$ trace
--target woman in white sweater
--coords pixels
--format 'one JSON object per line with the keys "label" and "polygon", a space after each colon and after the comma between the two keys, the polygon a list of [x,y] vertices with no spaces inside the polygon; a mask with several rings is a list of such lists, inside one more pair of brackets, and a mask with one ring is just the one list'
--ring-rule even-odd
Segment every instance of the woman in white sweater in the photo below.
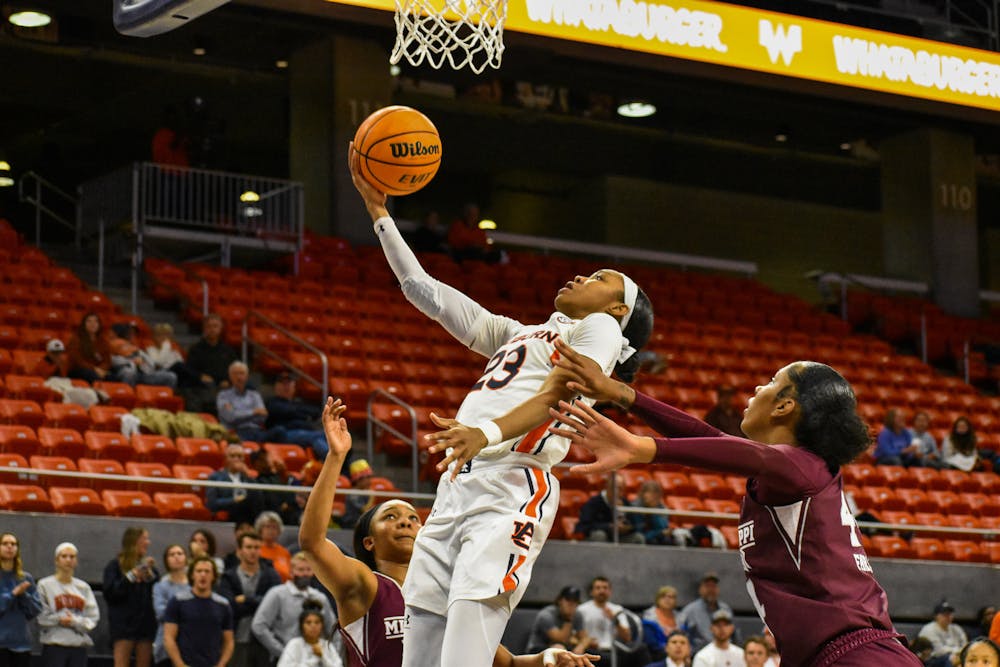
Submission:
{"label": "woman in white sweater", "polygon": [[303,604],[303,611],[299,618],[300,636],[292,639],[285,647],[277,663],[277,667],[342,667],[342,662],[333,644],[329,641],[321,606],[315,602],[307,601]]}
{"label": "woman in white sweater", "polygon": [[44,578],[36,585],[42,604],[42,610],[37,619],[42,647],[42,664],[46,667],[86,667],[88,647],[94,644],[89,634],[98,624],[100,616],[95,596],[87,583],[73,576],[77,565],[78,549],[71,543],[65,542],[58,545],[55,550],[55,574]]}

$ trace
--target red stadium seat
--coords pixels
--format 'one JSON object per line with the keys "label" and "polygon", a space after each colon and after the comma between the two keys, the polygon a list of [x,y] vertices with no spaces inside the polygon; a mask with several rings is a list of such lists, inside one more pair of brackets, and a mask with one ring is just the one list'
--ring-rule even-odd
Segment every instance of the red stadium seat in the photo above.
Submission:
{"label": "red stadium seat", "polygon": [[265,443],[264,447],[270,454],[273,459],[277,459],[282,461],[289,472],[294,473],[300,472],[305,465],[311,458],[311,450],[307,450],[298,445],[292,444]]}
{"label": "red stadium seat", "polygon": [[[193,481],[198,480],[207,480],[214,471],[210,466],[175,464],[172,468],[173,475],[176,479]],[[188,492],[197,494],[204,497],[205,487],[193,485],[186,488]],[[177,488],[183,488],[179,484]]]}
{"label": "red stadium seat", "polygon": [[[887,485],[895,489],[914,485],[914,480],[910,479],[907,469],[901,466],[879,465],[879,471],[883,476]],[[908,485],[906,482],[910,482]]]}
{"label": "red stadium seat", "polygon": [[559,511],[561,515],[578,517],[580,508],[592,495],[586,491],[578,489],[561,489],[559,501]]}
{"label": "red stadium seat", "polygon": [[874,507],[880,510],[902,510],[906,509],[905,501],[892,490],[888,487],[881,486],[879,487],[870,487],[860,489],[860,494],[869,496],[874,501]]}
{"label": "red stadium seat", "polygon": [[971,509],[974,516],[1000,516],[1000,501],[994,496],[981,493],[963,493],[958,495]]}
{"label": "red stadium seat", "polygon": [[969,475],[978,482],[981,492],[987,494],[1000,494],[1000,475],[992,472],[973,472]]}
{"label": "red stadium seat", "polygon": [[928,497],[927,493],[919,489],[905,488],[900,488],[895,492],[898,497],[902,498],[906,506],[906,509],[912,512],[930,512],[937,511],[938,505],[936,501]]}
{"label": "red stadium seat", "polygon": [[160,518],[160,513],[147,494],[140,491],[116,490],[104,490],[101,494],[105,505],[112,515],[120,517],[155,518]]}
{"label": "red stadium seat", "polygon": [[[27,469],[29,465],[25,457],[20,454],[14,453],[0,453],[0,467],[17,468]],[[0,483],[19,484],[28,483],[28,475],[24,473],[8,472],[0,472]]]}
{"label": "red stadium seat", "polygon": [[747,481],[746,478],[735,476],[726,476],[726,484],[733,490],[735,500],[741,500],[746,494],[746,485]]}
{"label": "red stadium seat", "polygon": [[225,460],[225,454],[219,443],[207,438],[195,438],[179,437],[174,441],[179,453],[178,463],[189,465],[196,465],[207,466],[215,470],[221,468]]}
{"label": "red stadium seat", "polygon": [[136,397],[133,387],[126,383],[106,381],[95,381],[92,386],[96,390],[105,392],[109,397],[109,405],[115,406],[130,410],[134,408],[136,404]]}
{"label": "red stadium seat", "polygon": [[82,433],[91,428],[91,419],[85,408],[75,403],[46,402],[43,407],[46,419],[45,426],[57,428],[70,428]]}
{"label": "red stadium seat", "polygon": [[211,520],[212,514],[204,505],[201,498],[197,495],[192,493],[180,493],[158,492],[153,495],[154,502],[162,517],[183,520],[206,521]]}
{"label": "red stadium seat", "polygon": [[949,487],[948,481],[941,475],[939,471],[932,468],[923,468],[915,467],[910,469],[911,474],[920,484],[921,488],[928,491],[935,490],[947,490]]}
{"label": "red stadium seat", "polygon": [[649,470],[641,468],[623,468],[618,473],[624,483],[624,488],[618,491],[624,495],[631,495],[637,493],[642,484],[653,479],[653,475]]}
{"label": "red stadium seat", "polygon": [[123,490],[127,488],[127,483],[123,466],[119,461],[112,459],[79,458],[77,464],[80,472],[91,474],[114,475],[120,476],[121,480],[111,480],[92,478],[81,480],[83,486],[94,489],[99,492],[105,489],[116,489]]}
{"label": "red stadium seat", "polygon": [[[105,458],[118,460],[123,463],[132,459],[134,453],[129,440],[118,432],[104,432],[92,430],[85,433],[84,439],[89,451],[89,458]],[[91,410],[93,414],[94,405]]]}
{"label": "red stadium seat", "polygon": [[159,463],[169,466],[173,465],[179,457],[179,451],[168,436],[133,434],[131,442],[138,461]]}
{"label": "red stadium seat", "polygon": [[914,516],[911,512],[901,511],[893,511],[880,511],[877,515],[881,522],[896,525],[916,525],[917,522]]}
{"label": "red stadium seat", "polygon": [[928,537],[913,537],[910,541],[910,545],[916,552],[918,558],[922,559],[955,561],[955,556],[950,550],[946,549],[944,545],[940,539]]}
{"label": "red stadium seat", "polygon": [[709,498],[723,500],[733,500],[733,490],[726,482],[724,478],[720,475],[697,473],[691,473],[690,478],[695,485],[698,491],[698,496],[704,499]]}
{"label": "red stadium seat", "polygon": [[873,552],[879,556],[886,558],[917,558],[917,553],[908,543],[898,536],[890,536],[876,535],[871,538]]}
{"label": "red stadium seat", "polygon": [[6,393],[9,398],[34,401],[40,404],[47,401],[62,400],[61,395],[45,385],[45,378],[38,376],[8,374],[5,379]]}
{"label": "red stadium seat", "polygon": [[877,467],[871,464],[857,463],[853,463],[842,466],[842,472],[846,483],[854,484],[860,487],[871,486],[883,486],[885,483],[885,478],[881,471],[881,466]]}
{"label": "red stadium seat", "polygon": [[0,424],[25,425],[36,429],[44,423],[45,416],[38,403],[26,400],[0,399]]}
{"label": "red stadium seat", "polygon": [[952,553],[956,561],[966,562],[990,563],[990,554],[986,551],[976,542],[969,540],[945,540],[944,543],[945,548]]}
{"label": "red stadium seat", "polygon": [[137,407],[149,407],[161,409],[173,412],[183,411],[185,406],[183,398],[175,395],[173,389],[167,386],[144,385],[140,384],[135,386],[136,404]]}
{"label": "red stadium seat", "polygon": [[966,502],[961,499],[957,493],[950,491],[929,491],[928,496],[936,501],[942,513],[965,514],[971,513],[971,508]]}
{"label": "red stadium seat", "polygon": [[79,431],[66,428],[51,428],[41,427],[37,432],[40,445],[40,454],[47,456],[63,456],[75,460],[87,454],[87,447]]}
{"label": "red stadium seat", "polygon": [[64,514],[107,515],[108,511],[96,490],[91,489],[53,486],[48,489],[49,496],[55,511]]}
{"label": "red stadium seat", "polygon": [[89,412],[92,422],[92,429],[96,431],[120,433],[121,429],[121,417],[129,412],[121,406],[108,405],[106,406],[98,405],[90,406]]}
{"label": "red stadium seat", "polygon": [[654,478],[660,483],[664,490],[665,495],[670,496],[680,496],[693,497],[697,495],[697,489],[686,473],[675,471],[654,471]]}
{"label": "red stadium seat", "polygon": [[[677,511],[704,511],[705,508],[701,500],[696,497],[671,496],[666,498],[665,504],[670,509]],[[684,518],[682,522],[689,522],[690,518]]]}
{"label": "red stadium seat", "polygon": [[54,508],[43,488],[33,485],[0,484],[0,508],[12,511],[27,512],[53,512]]}
{"label": "red stadium seat", "polygon": [[[710,498],[703,501],[707,511],[723,514],[733,514],[737,515],[741,512],[739,504],[732,500],[716,499]],[[726,524],[736,524],[739,518],[735,516],[731,518],[706,518],[705,522],[711,525],[720,526]]]}
{"label": "red stadium seat", "polygon": [[39,453],[40,444],[33,429],[27,426],[21,425],[0,425],[0,452],[7,453],[16,453],[26,457]]}
{"label": "red stadium seat", "polygon": [[[77,468],[75,460],[65,456],[56,456],[36,455],[29,458],[29,464],[32,469],[55,471],[76,472]],[[72,486],[78,486],[80,479],[54,476],[41,476],[41,483],[47,486],[54,482],[58,485],[61,481],[63,485]]]}
{"label": "red stadium seat", "polygon": [[14,373],[24,375],[32,373],[40,360],[46,355],[42,351],[19,349],[12,352],[12,365],[11,369]]}
{"label": "red stadium seat", "polygon": [[[150,477],[148,478],[168,479],[172,477],[170,469],[165,465],[161,463],[151,462],[141,462],[131,461],[124,464],[124,468],[126,476],[131,478]],[[153,493],[163,491],[172,490],[172,487],[158,483],[132,480],[129,485],[129,489]]]}
{"label": "red stadium seat", "polygon": [[330,377],[329,390],[331,395],[340,399],[347,407],[344,418],[350,423],[357,423],[363,421],[366,415],[368,397],[371,391],[366,380],[359,377]]}

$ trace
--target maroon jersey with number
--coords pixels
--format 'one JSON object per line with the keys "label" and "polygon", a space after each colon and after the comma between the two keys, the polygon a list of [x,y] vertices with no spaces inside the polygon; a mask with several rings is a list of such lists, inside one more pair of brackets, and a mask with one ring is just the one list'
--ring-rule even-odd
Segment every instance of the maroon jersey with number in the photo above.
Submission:
{"label": "maroon jersey with number", "polygon": [[395,580],[375,571],[378,586],[375,597],[371,606],[365,615],[344,627],[339,627],[347,649],[349,667],[399,667],[402,662],[402,640],[406,622],[404,601],[400,587]]}
{"label": "maroon jersey with number", "polygon": [[[811,665],[826,645],[845,633],[869,628],[894,632],[888,613],[886,594],[875,580],[852,515],[844,499],[842,476],[831,472],[820,457],[805,449],[784,445],[766,445],[727,435],[683,412],[638,393],[632,411],[669,439],[657,439],[656,462],[671,462],[749,477],[738,530],[740,555],[747,578],[747,589],[762,619],[773,632],[783,665],[794,667]],[[886,634],[872,633],[872,641]]]}

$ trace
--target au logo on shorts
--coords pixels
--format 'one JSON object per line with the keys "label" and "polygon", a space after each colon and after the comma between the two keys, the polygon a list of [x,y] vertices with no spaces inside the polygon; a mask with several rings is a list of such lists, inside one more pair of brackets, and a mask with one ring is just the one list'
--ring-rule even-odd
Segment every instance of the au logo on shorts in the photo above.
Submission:
{"label": "au logo on shorts", "polygon": [[530,542],[533,536],[534,526],[533,522],[526,522],[514,521],[514,530],[511,537],[514,544],[527,550],[530,546]]}

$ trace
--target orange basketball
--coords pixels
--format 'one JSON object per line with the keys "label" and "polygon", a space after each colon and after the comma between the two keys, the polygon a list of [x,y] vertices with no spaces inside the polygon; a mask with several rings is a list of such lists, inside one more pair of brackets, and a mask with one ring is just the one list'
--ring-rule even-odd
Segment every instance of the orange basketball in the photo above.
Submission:
{"label": "orange basketball", "polygon": [[375,111],[359,126],[354,139],[354,149],[360,154],[362,175],[368,183],[385,194],[399,196],[415,192],[429,183],[437,172],[440,165],[442,150],[440,138],[434,125],[425,115],[414,109],[404,106],[390,106]]}

